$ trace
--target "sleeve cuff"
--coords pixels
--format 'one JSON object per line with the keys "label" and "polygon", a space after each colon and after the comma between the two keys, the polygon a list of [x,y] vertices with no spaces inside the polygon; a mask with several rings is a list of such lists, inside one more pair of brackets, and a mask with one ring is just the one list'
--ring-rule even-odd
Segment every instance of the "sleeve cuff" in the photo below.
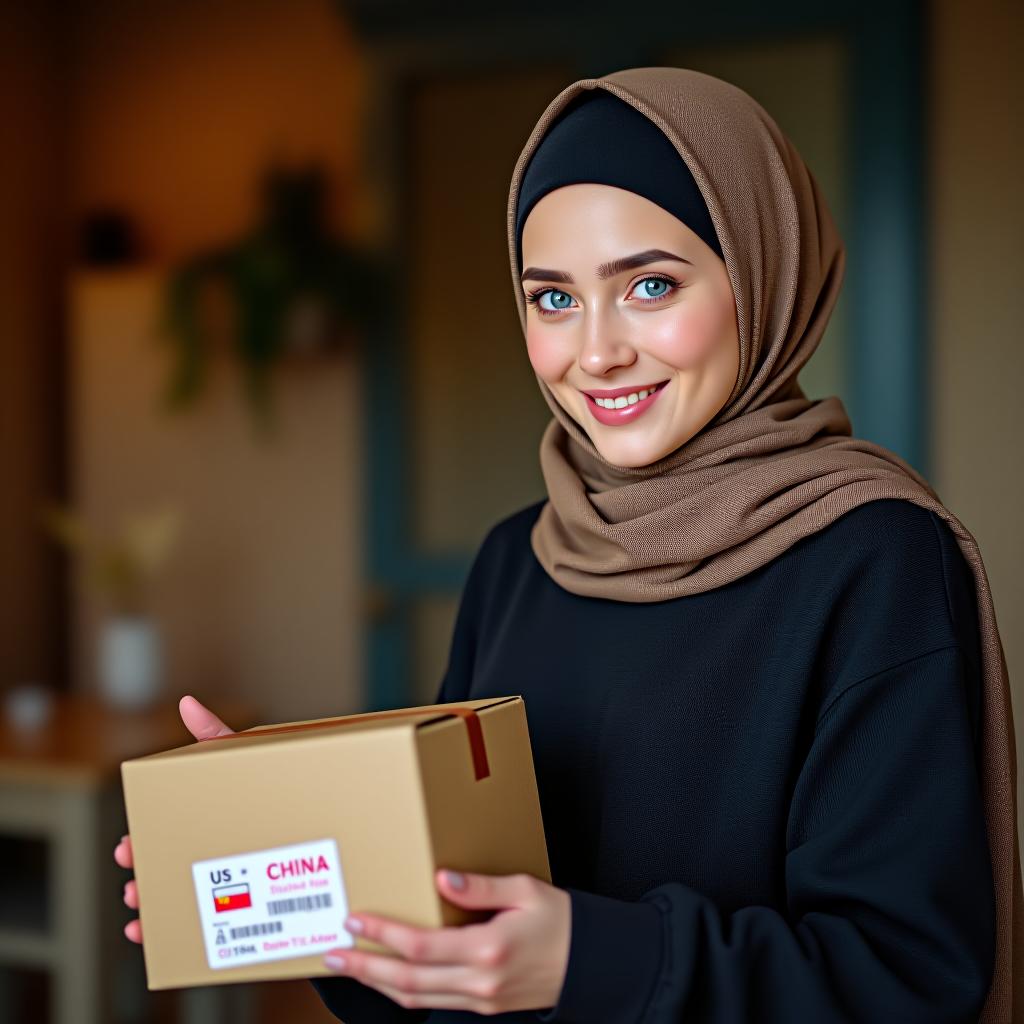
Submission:
{"label": "sleeve cuff", "polygon": [[660,970],[663,952],[662,913],[653,903],[626,901],[568,888],[571,899],[571,926],[570,949],[565,979],[556,1006],[537,1013],[539,1021],[561,1024],[591,1024],[613,1020],[618,1024],[633,1024],[642,1020]]}

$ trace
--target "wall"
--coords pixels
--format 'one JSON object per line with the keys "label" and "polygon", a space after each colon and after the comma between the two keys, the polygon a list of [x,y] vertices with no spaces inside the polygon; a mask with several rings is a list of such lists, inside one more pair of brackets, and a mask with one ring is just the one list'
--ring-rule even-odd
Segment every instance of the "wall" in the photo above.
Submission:
{"label": "wall", "polygon": [[[113,529],[122,516],[173,504],[183,515],[182,533],[152,600],[165,637],[167,686],[174,696],[189,692],[215,707],[218,698],[232,697],[254,703],[261,720],[277,721],[361,711],[361,630],[359,542],[363,532],[359,486],[362,439],[358,368],[352,356],[290,358],[275,383],[276,434],[257,442],[233,361],[222,351],[212,359],[208,388],[200,405],[173,420],[157,405],[168,362],[155,330],[166,280],[159,271],[78,273],[72,282],[70,348],[72,458],[78,503],[91,521]],[[79,685],[93,686],[99,605],[80,587],[75,648]]]}
{"label": "wall", "polygon": [[0,167],[0,465],[0,688],[35,680],[60,685],[66,681],[66,654],[62,564],[58,553],[39,528],[38,513],[41,502],[58,494],[62,484],[61,432],[62,383],[60,333],[60,283],[64,235],[63,109],[60,66],[61,38],[57,20],[47,3],[3,5],[0,9],[0,121],[5,139]]}
{"label": "wall", "polygon": [[[182,540],[156,600],[164,630],[172,693],[193,692],[214,704],[220,694],[255,700],[264,720],[293,719],[362,709],[361,562],[362,477],[358,363],[348,357],[288,367],[275,383],[282,430],[270,444],[254,444],[233,365],[217,353],[210,387],[195,408],[173,422],[155,410],[168,362],[153,330],[164,280],[161,268],[202,247],[231,239],[251,225],[258,172],[275,155],[291,160],[315,158],[329,168],[334,183],[357,188],[360,176],[356,141],[363,69],[334,0],[109,1],[77,6],[74,21],[71,206],[75,216],[112,203],[135,217],[148,255],[147,268],[134,275],[86,275],[73,282],[71,443],[76,493],[85,511],[109,528],[120,516],[168,500],[180,502],[187,517]],[[97,603],[79,590],[76,607],[75,664],[78,685],[93,686]],[[367,226],[337,203],[332,212],[333,225],[363,232]]]}
{"label": "wall", "polygon": [[[75,215],[105,204],[121,205],[137,217],[148,249],[157,260],[174,260],[200,246],[219,243],[250,225],[257,171],[272,157],[298,161],[312,157],[325,164],[342,189],[360,187],[357,136],[363,81],[361,58],[335,0],[151,0],[106,0],[75,5],[71,30],[75,45],[72,65],[71,200]],[[335,220],[340,226],[347,218],[336,209]]]}
{"label": "wall", "polygon": [[1024,266],[1020,241],[1024,234],[1024,208],[1020,185],[1024,154],[1024,135],[1020,127],[1024,104],[1024,72],[1019,55],[1024,36],[1024,7],[1010,0],[987,0],[971,5],[942,0],[934,4],[931,48],[930,243],[933,430],[935,452],[933,482],[943,502],[978,540],[991,585],[1017,711],[1018,749],[1024,741],[1024,537],[1021,530],[1024,478],[1021,449],[1024,436],[1019,391],[1024,375],[1020,293]]}

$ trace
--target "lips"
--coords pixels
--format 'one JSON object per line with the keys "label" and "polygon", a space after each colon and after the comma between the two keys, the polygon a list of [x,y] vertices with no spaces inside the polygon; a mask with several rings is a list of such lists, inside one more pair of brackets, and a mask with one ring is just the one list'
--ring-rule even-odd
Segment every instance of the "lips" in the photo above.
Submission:
{"label": "lips", "polygon": [[642,384],[605,390],[599,389],[592,389],[582,390],[582,393],[592,398],[616,398],[622,396],[627,396],[632,393],[637,393],[642,390],[650,390],[660,389],[668,382],[664,380],[659,382],[647,384]]}
{"label": "lips", "polygon": [[613,426],[625,425],[633,422],[647,411],[665,390],[666,382],[654,385],[655,390],[644,399],[622,408],[610,409],[597,404],[593,397],[614,398],[623,394],[627,395],[644,388],[615,389],[610,391],[583,392],[587,397],[586,404],[589,411],[596,420],[604,425]]}

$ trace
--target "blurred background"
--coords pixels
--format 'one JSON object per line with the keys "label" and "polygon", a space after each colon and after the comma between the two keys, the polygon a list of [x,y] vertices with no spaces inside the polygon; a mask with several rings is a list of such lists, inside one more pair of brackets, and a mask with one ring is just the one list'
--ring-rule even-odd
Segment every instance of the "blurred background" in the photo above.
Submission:
{"label": "blurred background", "polygon": [[1019,60],[1024,8],[1010,0],[706,4],[700,10],[567,2],[476,5],[405,0],[110,0],[7,2],[0,17],[0,567],[0,1020],[65,1022],[329,1019],[306,981],[147,994],[140,951],[121,937],[123,873],[109,859],[124,824],[116,766],[125,758],[187,742],[173,705],[192,692],[236,727],[433,702],[444,669],[460,587],[476,547],[492,523],[545,494],[536,451],[548,414],[528,364],[511,291],[505,232],[507,190],[515,160],[546,103],[574,79],[639,65],[689,66],[728,79],[755,95],[793,139],[826,192],[848,248],[847,282],[827,336],[800,379],[809,396],[841,395],[859,435],[887,445],[923,472],[982,547],[1015,690],[1024,667],[1024,555],[1018,390],[1024,371],[1020,310],[1024,71]]}

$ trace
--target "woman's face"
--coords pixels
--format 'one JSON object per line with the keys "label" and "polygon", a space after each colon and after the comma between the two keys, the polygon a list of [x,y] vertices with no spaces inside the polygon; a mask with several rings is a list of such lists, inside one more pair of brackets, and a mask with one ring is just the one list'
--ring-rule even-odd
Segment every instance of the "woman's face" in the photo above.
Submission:
{"label": "woman's face", "polygon": [[679,219],[645,198],[624,189],[589,183],[561,187],[543,196],[525,220],[522,239],[523,288],[528,304],[526,339],[531,365],[564,409],[579,423],[608,463],[624,467],[648,466],[688,441],[719,412],[732,391],[739,369],[739,341],[734,296],[724,261]]}

